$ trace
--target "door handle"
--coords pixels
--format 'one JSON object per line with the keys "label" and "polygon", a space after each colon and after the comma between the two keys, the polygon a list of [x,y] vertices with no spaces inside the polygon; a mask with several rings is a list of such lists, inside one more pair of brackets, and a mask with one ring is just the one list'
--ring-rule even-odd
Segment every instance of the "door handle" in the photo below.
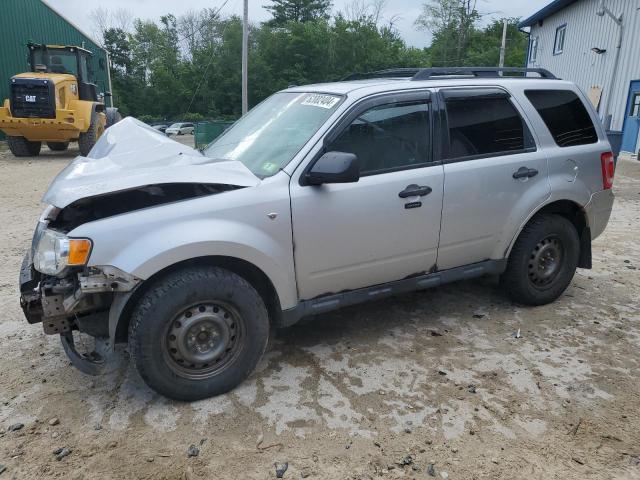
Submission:
{"label": "door handle", "polygon": [[401,198],[407,198],[417,196],[426,196],[432,192],[432,188],[428,186],[420,186],[415,184],[411,184],[406,187],[403,191],[399,192],[398,196]]}
{"label": "door handle", "polygon": [[530,178],[535,176],[539,173],[537,169],[532,169],[525,167],[520,167],[517,171],[513,173],[513,178],[515,179],[526,178]]}

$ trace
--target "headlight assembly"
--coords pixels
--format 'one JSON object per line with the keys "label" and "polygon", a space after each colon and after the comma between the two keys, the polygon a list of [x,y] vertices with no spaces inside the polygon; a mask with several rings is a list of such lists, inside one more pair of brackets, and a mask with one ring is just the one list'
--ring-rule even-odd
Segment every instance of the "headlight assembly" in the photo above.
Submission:
{"label": "headlight assembly", "polygon": [[57,275],[61,273],[69,266],[78,266],[85,265],[88,261],[92,245],[91,240],[87,239],[68,238],[66,235],[47,228],[42,234],[34,252],[34,268],[41,273],[49,275]]}

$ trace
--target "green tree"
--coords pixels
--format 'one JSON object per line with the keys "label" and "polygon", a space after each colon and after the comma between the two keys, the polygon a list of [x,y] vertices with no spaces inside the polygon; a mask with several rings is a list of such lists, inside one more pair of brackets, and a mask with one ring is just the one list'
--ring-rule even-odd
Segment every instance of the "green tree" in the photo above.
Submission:
{"label": "green tree", "polygon": [[470,40],[481,17],[476,8],[476,0],[431,0],[424,4],[422,12],[415,22],[417,28],[430,31],[433,37],[430,53],[434,66],[440,66],[463,65],[467,50],[470,44]]}
{"label": "green tree", "polygon": [[320,19],[328,20],[332,4],[331,0],[271,0],[272,4],[264,7],[270,11],[273,17],[270,23],[273,25],[282,26],[290,22],[307,22]]}
{"label": "green tree", "polygon": [[[466,54],[465,65],[476,66],[497,66],[499,63],[499,56],[502,37],[504,19],[496,19],[483,29],[472,32],[470,44]],[[505,66],[510,67],[522,67],[528,45],[527,36],[518,29],[519,18],[507,18],[507,29],[505,59]]]}

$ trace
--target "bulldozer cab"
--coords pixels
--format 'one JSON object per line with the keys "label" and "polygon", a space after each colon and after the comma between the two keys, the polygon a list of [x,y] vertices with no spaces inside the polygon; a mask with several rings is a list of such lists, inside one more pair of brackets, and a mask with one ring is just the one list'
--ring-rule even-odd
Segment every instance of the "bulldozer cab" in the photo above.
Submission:
{"label": "bulldozer cab", "polygon": [[59,74],[68,74],[76,77],[78,85],[78,95],[81,100],[96,101],[104,101],[99,97],[92,73],[89,68],[89,59],[92,55],[91,51],[75,46],[47,45],[28,43],[29,53],[29,61],[31,72]]}

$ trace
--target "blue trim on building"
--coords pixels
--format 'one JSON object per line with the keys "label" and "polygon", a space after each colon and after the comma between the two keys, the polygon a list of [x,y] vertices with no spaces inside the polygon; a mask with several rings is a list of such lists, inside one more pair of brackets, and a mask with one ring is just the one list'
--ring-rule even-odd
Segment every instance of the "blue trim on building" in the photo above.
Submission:
{"label": "blue trim on building", "polygon": [[579,0],[555,0],[531,16],[520,22],[518,25],[519,28],[528,27],[532,26],[539,21],[544,19],[552,15],[566,7],[578,1]]}

